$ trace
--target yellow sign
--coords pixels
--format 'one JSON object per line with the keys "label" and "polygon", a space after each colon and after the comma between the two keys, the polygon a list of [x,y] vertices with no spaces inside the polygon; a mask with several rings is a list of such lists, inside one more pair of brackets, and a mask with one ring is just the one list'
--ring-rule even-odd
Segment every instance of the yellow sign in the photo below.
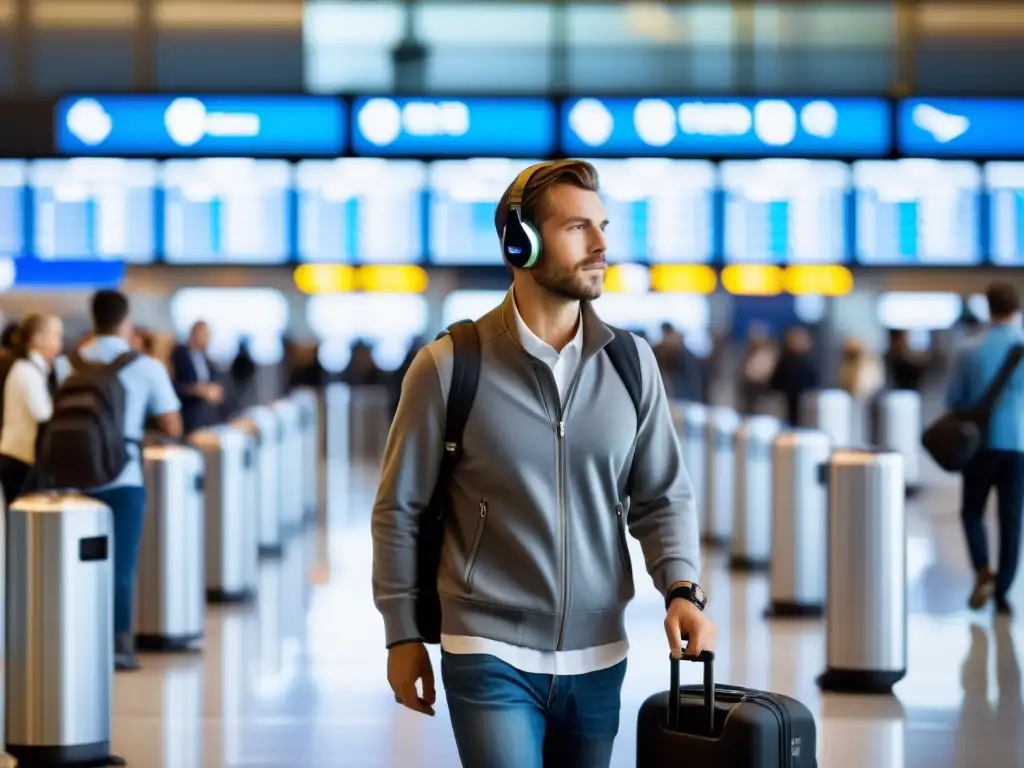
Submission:
{"label": "yellow sign", "polygon": [[351,292],[355,291],[379,293],[424,293],[429,283],[428,275],[423,268],[413,265],[380,265],[357,267],[333,264],[307,264],[297,267],[293,275],[293,281],[298,290],[308,295]]}
{"label": "yellow sign", "polygon": [[774,296],[783,292],[784,286],[784,274],[782,268],[774,265],[733,265],[723,268],[721,275],[722,285],[727,292],[734,295],[749,296]]}
{"label": "yellow sign", "polygon": [[785,290],[792,295],[818,295],[832,297],[847,295],[854,289],[854,279],[852,273],[845,267],[838,265],[797,265],[786,268],[784,276]]}
{"label": "yellow sign", "polygon": [[704,265],[658,265],[651,268],[651,287],[654,291],[669,293],[686,293],[706,295],[714,293],[717,286],[717,278],[712,268]]}

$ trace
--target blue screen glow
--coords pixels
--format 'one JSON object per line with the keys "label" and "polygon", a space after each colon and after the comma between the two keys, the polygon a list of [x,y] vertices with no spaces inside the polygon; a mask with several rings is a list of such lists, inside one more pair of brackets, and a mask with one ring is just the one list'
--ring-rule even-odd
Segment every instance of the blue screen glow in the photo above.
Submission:
{"label": "blue screen glow", "polygon": [[713,164],[705,161],[681,161],[650,158],[644,159],[593,161],[600,178],[601,194],[606,206],[609,223],[606,232],[609,262],[702,263],[710,261],[713,250],[713,202],[716,174]]}
{"label": "blue screen glow", "polygon": [[988,238],[990,259],[995,264],[1009,266],[1024,266],[1024,163],[1001,162],[987,164],[984,169],[985,185],[989,200]]}
{"label": "blue screen glow", "polygon": [[152,262],[157,251],[156,232],[156,203],[157,163],[153,161],[91,158],[77,158],[66,160],[41,160],[30,163],[29,172],[33,203],[33,255],[42,260],[92,259],[99,260],[121,260],[137,263]]}
{"label": "blue screen glow", "polygon": [[25,209],[26,167],[23,161],[0,160],[0,257],[18,256],[25,251]]}
{"label": "blue screen glow", "polygon": [[839,162],[819,160],[769,159],[753,161],[735,161],[722,163],[721,171],[725,202],[724,217],[724,258],[727,263],[751,262],[776,264],[801,263],[839,263],[847,260],[846,212],[850,181],[849,166]]}
{"label": "blue screen glow", "polygon": [[495,206],[508,186],[531,161],[502,159],[473,159],[464,161],[440,161],[429,166],[429,257],[433,263],[447,265],[501,265],[502,258],[494,223]]}
{"label": "blue screen glow", "polygon": [[217,158],[213,159],[167,161],[163,168],[165,256],[168,263],[185,264],[278,264],[289,260],[292,250],[292,166],[285,161]]}
{"label": "blue screen glow", "polygon": [[938,98],[929,99],[914,98],[901,101],[898,106],[898,150],[904,154],[931,157],[1024,157],[1024,132],[1019,127],[1024,124],[1024,99]]}
{"label": "blue screen glow", "polygon": [[423,99],[378,97],[357,99],[354,105],[353,149],[359,154],[378,155],[470,156],[475,155],[544,156],[555,151],[555,108],[548,100],[533,98],[515,98]]}
{"label": "blue screen glow", "polygon": [[888,153],[891,147],[891,108],[885,100],[865,98],[813,99],[692,98],[603,99],[585,98],[567,101],[563,108],[563,152],[568,155],[613,156],[718,155],[877,157]]}
{"label": "blue screen glow", "polygon": [[319,96],[216,96],[112,95],[72,97],[61,100],[56,107],[56,142],[59,153],[78,155],[236,155],[255,156],[278,155],[337,155],[345,149],[345,105],[337,98]]}
{"label": "blue screen glow", "polygon": [[873,265],[912,265],[935,266],[976,264],[980,259],[979,209],[981,174],[979,166],[970,162],[909,159],[896,161],[865,161],[854,164],[853,177],[856,194],[856,252],[859,263]]}
{"label": "blue screen glow", "polygon": [[413,161],[353,158],[330,161],[305,161],[298,164],[296,175],[298,194],[298,252],[300,260],[312,262],[357,263],[417,262],[423,258],[423,197],[426,184],[426,167],[421,163]]}

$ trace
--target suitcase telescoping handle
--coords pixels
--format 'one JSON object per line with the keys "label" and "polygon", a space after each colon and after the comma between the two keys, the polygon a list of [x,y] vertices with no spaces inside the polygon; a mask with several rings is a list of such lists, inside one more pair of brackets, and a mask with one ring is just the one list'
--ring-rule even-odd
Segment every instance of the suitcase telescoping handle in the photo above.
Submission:
{"label": "suitcase telescoping handle", "polygon": [[714,667],[714,655],[712,651],[704,650],[699,656],[695,657],[684,655],[680,657],[670,654],[670,681],[668,715],[668,728],[673,731],[679,731],[680,701],[679,691],[680,685],[680,661],[698,662],[703,664],[704,703],[707,720],[708,735],[714,734],[715,700]]}

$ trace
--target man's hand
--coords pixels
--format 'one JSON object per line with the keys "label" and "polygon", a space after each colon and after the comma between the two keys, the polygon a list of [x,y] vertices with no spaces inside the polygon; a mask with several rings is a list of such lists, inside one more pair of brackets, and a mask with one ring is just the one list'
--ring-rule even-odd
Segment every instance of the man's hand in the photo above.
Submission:
{"label": "man's hand", "polygon": [[223,388],[220,384],[214,383],[209,383],[205,386],[204,395],[206,400],[212,405],[218,405],[222,403],[224,398],[224,393]]}
{"label": "man's hand", "polygon": [[[409,642],[394,645],[389,649],[387,671],[388,681],[394,693],[397,702],[415,711],[431,716],[435,715],[433,707],[436,701],[435,683],[430,659],[424,644],[420,642]],[[422,696],[417,689],[417,681],[421,682]]]}
{"label": "man's hand", "polygon": [[677,658],[683,654],[683,637],[688,638],[686,649],[686,658],[695,658],[705,650],[713,650],[716,638],[716,629],[713,624],[695,604],[683,598],[676,598],[670,603],[664,624],[672,655]]}

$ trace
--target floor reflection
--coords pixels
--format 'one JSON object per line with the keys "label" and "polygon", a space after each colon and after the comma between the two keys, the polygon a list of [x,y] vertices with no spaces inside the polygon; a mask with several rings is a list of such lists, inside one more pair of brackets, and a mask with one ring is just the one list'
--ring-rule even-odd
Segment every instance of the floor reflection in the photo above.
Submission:
{"label": "floor reflection", "polygon": [[[386,685],[382,627],[370,596],[371,543],[367,526],[375,476],[371,471],[337,472],[329,505],[317,526],[289,542],[281,558],[261,563],[257,599],[252,607],[209,608],[203,651],[199,654],[142,656],[143,671],[115,677],[114,751],[141,768],[384,768],[458,765],[443,698],[432,721],[397,708]],[[712,599],[708,609],[719,626],[719,681],[773,690],[805,700],[818,717],[820,768],[985,767],[1024,766],[1024,719],[1019,662],[1021,622],[965,611],[968,575],[956,514],[946,510],[950,496],[933,493],[914,503],[910,528],[909,671],[893,697],[821,696],[814,681],[824,667],[824,620],[764,620],[769,590],[765,574],[731,574],[721,553],[707,552],[705,582]],[[631,651],[614,766],[634,765],[636,708],[652,692],[667,687],[667,650],[662,630],[663,604],[644,573],[638,545],[631,541],[639,595],[628,611]],[[684,682],[699,682],[698,668],[683,668]],[[1014,603],[1024,611],[1018,587]]]}

